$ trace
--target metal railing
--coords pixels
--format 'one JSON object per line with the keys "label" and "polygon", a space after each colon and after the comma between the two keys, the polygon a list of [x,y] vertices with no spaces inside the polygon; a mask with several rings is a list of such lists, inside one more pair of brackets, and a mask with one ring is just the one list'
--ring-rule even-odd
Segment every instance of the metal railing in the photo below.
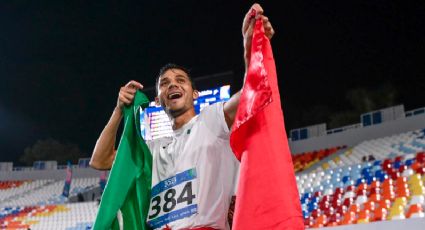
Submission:
{"label": "metal railing", "polygon": [[326,131],[327,134],[337,133],[352,129],[361,128],[362,126],[362,124],[361,123],[358,123],[354,124],[345,126],[332,129]]}
{"label": "metal railing", "polygon": [[408,111],[405,112],[405,117],[409,117],[421,114],[424,114],[425,112],[425,107],[421,107],[423,108],[420,108]]}

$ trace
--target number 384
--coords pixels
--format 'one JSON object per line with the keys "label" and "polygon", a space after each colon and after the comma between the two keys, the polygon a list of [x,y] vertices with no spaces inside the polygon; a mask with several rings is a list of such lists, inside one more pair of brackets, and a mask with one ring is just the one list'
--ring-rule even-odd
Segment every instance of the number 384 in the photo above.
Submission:
{"label": "number 384", "polygon": [[193,204],[192,203],[196,196],[193,194],[192,189],[192,182],[187,182],[179,195],[177,199],[175,199],[176,195],[176,190],[172,188],[168,189],[163,196],[163,201],[165,202],[162,202],[161,196],[157,196],[152,199],[151,211],[155,211],[150,215],[149,214],[149,219],[152,219],[156,217],[160,214],[162,208],[163,212],[169,212],[173,210],[179,202],[180,203],[187,202],[187,205]]}

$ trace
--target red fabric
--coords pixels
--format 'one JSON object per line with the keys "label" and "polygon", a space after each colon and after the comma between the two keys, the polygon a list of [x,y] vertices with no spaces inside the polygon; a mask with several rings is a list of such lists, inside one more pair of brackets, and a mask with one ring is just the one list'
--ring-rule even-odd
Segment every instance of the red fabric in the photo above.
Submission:
{"label": "red fabric", "polygon": [[261,229],[273,230],[290,229],[304,229],[302,214],[291,157],[286,136],[274,61],[270,42],[264,34],[264,29],[261,20],[257,20],[255,25],[252,43],[250,63],[245,84],[241,96],[230,139],[231,146],[236,156],[241,162],[240,175],[232,230]]}

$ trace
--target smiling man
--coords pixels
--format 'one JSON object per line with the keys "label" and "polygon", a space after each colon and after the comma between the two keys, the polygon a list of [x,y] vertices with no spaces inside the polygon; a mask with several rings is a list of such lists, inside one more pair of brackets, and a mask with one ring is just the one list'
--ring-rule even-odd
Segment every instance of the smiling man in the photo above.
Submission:
{"label": "smiling man", "polygon": [[189,71],[183,67],[173,64],[167,64],[161,69],[156,82],[156,92],[158,96],[155,99],[156,103],[162,107],[171,119],[173,126],[173,130],[179,129],[183,124],[187,123],[190,119],[196,115],[194,108],[193,100],[198,98],[198,93],[192,80],[189,75]]}
{"label": "smiling man", "polygon": [[[153,157],[152,180],[152,191],[147,223],[155,229],[229,229],[227,214],[233,192],[238,166],[238,162],[231,150],[229,142],[230,132],[236,113],[240,94],[236,93],[225,103],[216,103],[203,109],[200,114],[196,115],[193,101],[199,96],[188,70],[181,66],[173,64],[167,64],[160,70],[156,83],[156,103],[162,106],[172,122],[173,133],[172,137],[165,137],[146,142]],[[122,117],[122,108],[132,103],[136,91],[144,88],[139,82],[131,81],[120,89],[117,105],[108,123],[102,132],[95,146],[90,165],[97,169],[109,169],[115,157],[115,141],[118,127]],[[242,29],[245,52],[245,65],[248,66],[254,20],[251,16],[251,9],[256,11],[256,17],[263,20],[266,36],[271,38],[274,32],[268,18],[263,15],[263,11],[259,4],[254,4],[246,15],[244,19]],[[166,220],[161,219],[166,216]]]}

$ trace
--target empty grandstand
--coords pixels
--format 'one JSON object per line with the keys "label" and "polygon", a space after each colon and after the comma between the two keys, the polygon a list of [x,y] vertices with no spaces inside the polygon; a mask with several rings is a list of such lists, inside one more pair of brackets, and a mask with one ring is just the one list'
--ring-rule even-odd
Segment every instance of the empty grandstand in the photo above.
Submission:
{"label": "empty grandstand", "polygon": [[[71,230],[86,229],[90,228],[96,215],[99,197],[100,197],[100,172],[87,168],[87,164],[81,164],[81,161],[87,161],[87,159],[81,159],[79,165],[74,166],[73,171],[73,178],[69,188],[69,194],[67,197],[63,195],[65,181],[66,169],[60,166],[59,169],[38,169],[39,161],[35,167],[27,168],[16,167],[11,171],[2,171],[1,175],[0,190],[0,229],[38,229],[42,230],[49,229],[64,229]],[[14,181],[9,178],[16,178]]]}
{"label": "empty grandstand", "polygon": [[[306,228],[321,228],[330,226],[347,229],[374,229],[379,228],[398,229],[403,225],[411,229],[422,229],[424,223],[425,167],[425,117],[423,112],[415,116],[399,117],[369,125],[362,124],[350,126],[337,132],[326,132],[301,139],[296,137],[292,142],[291,149],[301,149],[306,151],[293,156],[295,169],[299,166],[298,159],[314,155],[323,155],[324,150],[319,151],[313,149],[334,149],[333,153],[323,157],[309,157],[305,167],[296,176]],[[388,226],[387,221],[404,220]],[[340,146],[347,144],[348,148],[329,147],[329,145]],[[362,223],[370,223],[367,225],[352,225]]]}

